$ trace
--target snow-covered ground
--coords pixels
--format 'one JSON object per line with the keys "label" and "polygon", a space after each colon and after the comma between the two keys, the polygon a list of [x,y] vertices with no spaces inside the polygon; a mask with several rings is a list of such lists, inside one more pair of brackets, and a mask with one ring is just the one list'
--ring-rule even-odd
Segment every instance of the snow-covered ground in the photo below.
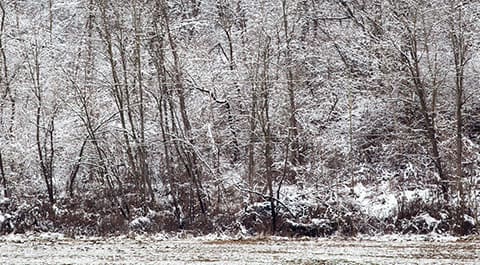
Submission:
{"label": "snow-covered ground", "polygon": [[346,240],[338,239],[325,239],[291,240],[283,238],[258,238],[239,240],[210,237],[192,238],[186,238],[159,236],[153,237],[133,237],[69,239],[58,234],[50,234],[38,236],[14,236],[0,237],[0,264],[473,264],[480,264],[480,240],[460,240],[453,238],[418,237],[400,238],[395,236]]}

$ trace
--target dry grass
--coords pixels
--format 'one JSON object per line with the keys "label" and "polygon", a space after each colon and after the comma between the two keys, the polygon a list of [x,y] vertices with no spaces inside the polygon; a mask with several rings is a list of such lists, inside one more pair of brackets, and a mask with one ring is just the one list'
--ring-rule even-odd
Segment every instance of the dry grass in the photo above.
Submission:
{"label": "dry grass", "polygon": [[[235,244],[238,245],[245,245],[262,244],[269,243],[275,241],[268,237],[255,237],[253,238],[246,238],[236,239],[220,240],[216,240],[205,242],[206,244],[223,245]],[[277,241],[279,240],[274,240]]]}

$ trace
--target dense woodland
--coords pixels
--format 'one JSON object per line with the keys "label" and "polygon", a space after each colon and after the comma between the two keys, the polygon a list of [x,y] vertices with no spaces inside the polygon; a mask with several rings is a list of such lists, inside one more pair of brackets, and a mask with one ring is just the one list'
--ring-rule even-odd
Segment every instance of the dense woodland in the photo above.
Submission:
{"label": "dense woodland", "polygon": [[358,233],[476,233],[480,213],[480,3],[476,1],[444,0],[120,0],[0,0],[0,7],[0,232],[59,231],[75,234],[105,234],[132,231],[187,231],[320,236],[335,233],[354,235]]}

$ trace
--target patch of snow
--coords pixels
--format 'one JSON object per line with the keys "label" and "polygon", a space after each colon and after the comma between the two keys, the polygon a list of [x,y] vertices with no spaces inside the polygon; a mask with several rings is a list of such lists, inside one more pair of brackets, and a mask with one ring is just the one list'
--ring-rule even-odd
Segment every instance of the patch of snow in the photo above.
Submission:
{"label": "patch of snow", "polygon": [[360,205],[361,211],[369,216],[374,217],[378,219],[383,220],[396,214],[398,207],[398,202],[394,194],[390,192],[386,184],[382,185],[381,191],[377,192],[372,191],[367,189],[362,183],[357,183],[354,188],[354,192],[357,197],[356,202]]}
{"label": "patch of snow", "polygon": [[242,182],[242,173],[240,170],[232,169],[233,170],[228,170],[222,174],[221,179],[222,183],[228,187],[237,185]]}
{"label": "patch of snow", "polygon": [[367,191],[367,190],[362,183],[357,183],[354,188],[354,192],[356,196],[357,196],[360,201],[364,200],[369,194]]}
{"label": "patch of snow", "polygon": [[136,218],[129,223],[129,227],[135,229],[144,229],[150,226],[152,222],[151,222],[150,218],[141,216],[143,217],[140,217]]}
{"label": "patch of snow", "polygon": [[221,233],[216,233],[212,234],[209,234],[197,237],[195,238],[202,241],[222,241],[231,240],[235,239],[231,236],[226,235]]}
{"label": "patch of snow", "polygon": [[65,214],[67,211],[67,210],[59,208],[56,204],[55,205],[54,203],[52,207],[54,212],[56,216],[60,216]]}
{"label": "patch of snow", "polygon": [[26,241],[27,241],[26,235],[22,234],[7,234],[9,235],[1,236],[0,238],[0,242],[3,242],[22,243]]}
{"label": "patch of snow", "polygon": [[52,241],[56,241],[65,239],[65,238],[64,234],[60,233],[45,232],[47,233],[42,233],[37,237],[41,240]]}
{"label": "patch of snow", "polygon": [[318,204],[315,197],[315,192],[313,189],[305,188],[301,188],[296,185],[283,185],[280,191],[280,199],[288,208],[292,213],[297,214],[302,214],[305,208],[312,207]]}
{"label": "patch of snow", "polygon": [[170,236],[168,234],[164,233],[158,233],[153,235],[152,234],[152,239],[156,241],[164,241],[170,239]]}
{"label": "patch of snow", "polygon": [[6,197],[1,197],[0,200],[0,205],[5,205],[10,203],[10,198]]}
{"label": "patch of snow", "polygon": [[331,220],[326,219],[312,218],[312,221],[311,219],[312,224],[319,226],[317,225],[323,225],[331,222],[329,221]]}
{"label": "patch of snow", "polygon": [[434,218],[429,214],[427,213],[425,213],[420,215],[416,218],[419,218],[425,221],[426,224],[430,227],[436,226],[439,222],[440,221]]}
{"label": "patch of snow", "polygon": [[472,217],[466,214],[464,214],[464,218],[465,222],[467,222],[471,224],[473,226],[477,225],[476,224],[475,219]]}
{"label": "patch of snow", "polygon": [[8,222],[10,223],[6,224],[7,225],[11,227],[12,227],[11,218],[12,220],[12,215],[11,215],[7,213],[3,214],[0,211],[0,226],[4,226],[5,228],[5,223]]}
{"label": "patch of snow", "polygon": [[370,235],[359,235],[356,240],[364,241],[365,240],[383,242],[419,242],[423,241],[430,242],[454,242],[459,240],[461,238],[446,234],[431,233],[429,234],[389,234],[372,236]]}
{"label": "patch of snow", "polygon": [[409,202],[419,198],[423,200],[424,202],[428,202],[431,200],[432,196],[430,189],[418,189],[414,190],[406,190],[402,192],[403,197],[406,199],[406,202]]}
{"label": "patch of snow", "polygon": [[447,214],[443,212],[439,213],[439,214],[442,220],[446,220],[448,218],[448,214]]}

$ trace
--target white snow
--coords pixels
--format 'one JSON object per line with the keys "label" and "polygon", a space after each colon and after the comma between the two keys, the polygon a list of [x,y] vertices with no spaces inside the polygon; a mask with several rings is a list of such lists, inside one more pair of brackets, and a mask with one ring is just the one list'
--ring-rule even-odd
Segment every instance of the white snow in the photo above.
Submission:
{"label": "white snow", "polygon": [[436,219],[431,216],[429,215],[431,214],[426,213],[419,216],[420,217],[424,219],[428,226],[432,226],[438,224],[439,220]]}
{"label": "white snow", "polygon": [[10,202],[10,198],[6,197],[0,197],[0,205],[8,204]]}
{"label": "white snow", "polygon": [[38,237],[39,239],[44,240],[50,241],[63,240],[65,238],[64,234],[60,233],[57,233],[47,232],[45,233],[41,233]]}
{"label": "white snow", "polygon": [[9,214],[4,214],[0,212],[0,225],[3,225],[4,223],[5,222],[12,218],[13,217]]}
{"label": "white snow", "polygon": [[67,210],[59,208],[56,204],[53,204],[52,209],[53,207],[53,211],[54,211],[56,216],[60,216],[66,213],[67,211]]}
{"label": "white snow", "polygon": [[313,223],[311,224],[317,225],[315,226],[326,224],[330,223],[329,222],[329,220],[325,219],[312,218],[311,222]]}
{"label": "white snow", "polygon": [[430,189],[417,189],[413,190],[406,190],[402,192],[402,194],[406,200],[407,202],[412,201],[419,198],[423,200],[425,202],[429,202],[432,197],[432,195]]}
{"label": "white snow", "polygon": [[[301,214],[304,208],[313,207],[318,204],[314,195],[316,194],[315,190],[311,187],[301,188],[295,185],[283,185],[280,191],[280,200],[287,206],[289,210],[295,214]],[[277,189],[277,187],[274,188]]]}
{"label": "white snow", "polygon": [[468,215],[464,214],[464,220],[469,223],[473,226],[477,223],[476,222],[474,218]]}
{"label": "white snow", "polygon": [[367,189],[362,183],[357,183],[354,188],[354,192],[357,197],[355,201],[360,205],[361,211],[369,216],[382,220],[395,215],[398,208],[398,202],[393,192],[388,189],[388,185],[386,183],[381,185],[379,189],[381,191],[376,191],[371,189]]}
{"label": "white snow", "polygon": [[294,240],[281,237],[258,237],[239,239],[224,238],[221,234],[197,238],[183,239],[155,240],[156,236],[143,236],[132,238],[126,236],[106,239],[98,238],[89,238],[82,240],[67,239],[45,242],[41,240],[4,240],[0,236],[0,264],[159,264],[229,264],[233,265],[248,264],[363,264],[436,264],[445,265],[449,264],[470,265],[477,264],[480,251],[478,247],[479,241],[455,241],[451,240],[437,241],[427,241],[420,239],[402,240],[402,237],[394,238],[360,238],[348,240],[319,239],[315,240],[308,239]]}
{"label": "white snow", "polygon": [[136,218],[129,223],[129,227],[137,229],[147,228],[146,227],[151,225],[151,222],[150,218],[141,216],[141,217]]}
{"label": "white snow", "polygon": [[24,234],[7,234],[9,235],[1,236],[0,238],[0,242],[15,243],[21,243],[26,241],[27,239],[26,235]]}

